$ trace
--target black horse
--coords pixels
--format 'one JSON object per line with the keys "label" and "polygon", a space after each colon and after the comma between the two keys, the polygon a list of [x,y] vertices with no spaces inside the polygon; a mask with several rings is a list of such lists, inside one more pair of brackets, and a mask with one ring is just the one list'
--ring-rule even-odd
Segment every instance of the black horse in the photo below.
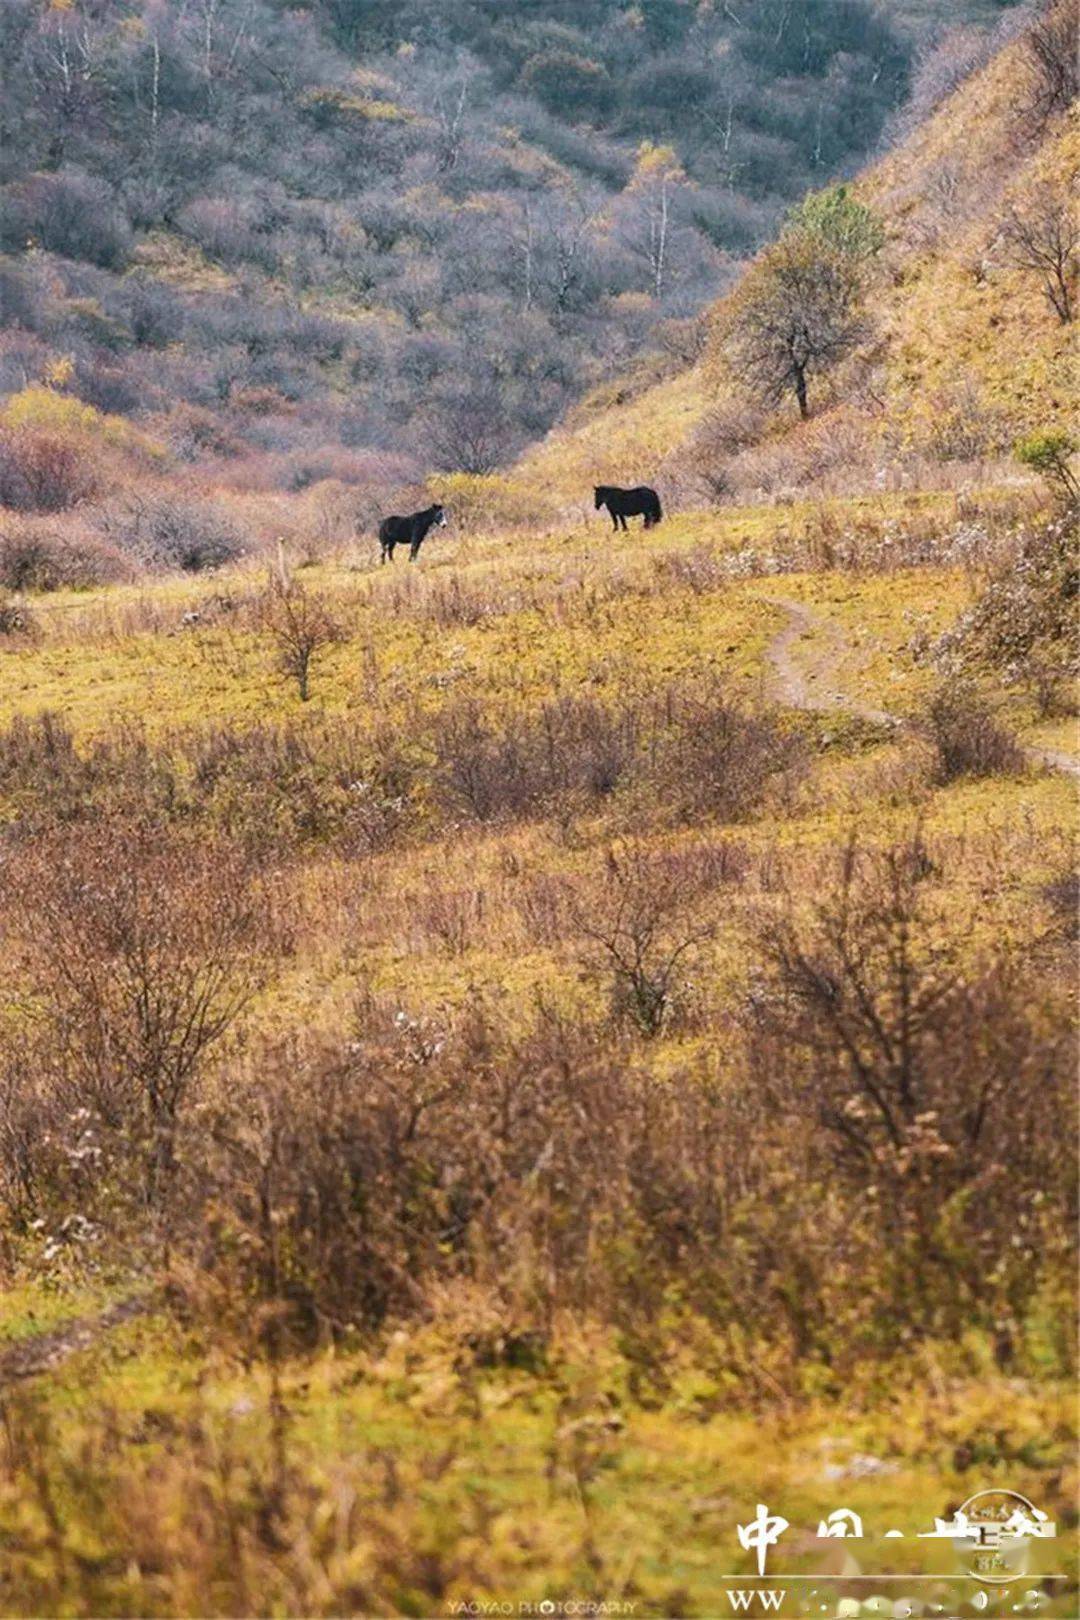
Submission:
{"label": "black horse", "polygon": [[381,549],[381,561],[392,560],[396,545],[409,543],[411,560],[416,560],[421,545],[431,528],[436,525],[445,526],[447,520],[442,504],[435,504],[425,510],[406,516],[390,515],[381,522],[378,532]]}
{"label": "black horse", "polygon": [[646,529],[660,522],[663,514],[659,497],[655,490],[646,486],[625,489],[609,486],[599,486],[594,489],[595,509],[607,506],[615,529],[627,530],[626,517],[643,514]]}

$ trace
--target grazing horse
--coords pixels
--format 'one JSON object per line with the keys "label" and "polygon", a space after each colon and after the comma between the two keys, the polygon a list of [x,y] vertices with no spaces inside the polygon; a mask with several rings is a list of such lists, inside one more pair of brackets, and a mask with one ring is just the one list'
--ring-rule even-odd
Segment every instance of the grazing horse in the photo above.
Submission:
{"label": "grazing horse", "polygon": [[607,506],[615,529],[627,530],[626,516],[643,515],[646,529],[658,523],[663,516],[659,496],[655,490],[646,486],[625,489],[609,486],[599,486],[594,489],[595,509]]}
{"label": "grazing horse", "polygon": [[408,543],[410,548],[410,560],[415,561],[422,543],[433,526],[445,526],[447,520],[442,504],[435,504],[425,510],[405,516],[390,515],[381,522],[378,532],[381,549],[381,561],[392,560],[396,545]]}

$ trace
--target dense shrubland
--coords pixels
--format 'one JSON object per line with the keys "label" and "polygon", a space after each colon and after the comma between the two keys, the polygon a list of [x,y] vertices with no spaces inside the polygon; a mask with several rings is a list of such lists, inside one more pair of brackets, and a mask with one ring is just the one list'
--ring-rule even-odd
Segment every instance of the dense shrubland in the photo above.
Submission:
{"label": "dense shrubland", "polygon": [[[1067,1262],[1071,1156],[1067,963],[1052,928],[1033,952],[999,920],[958,911],[949,843],[924,838],[814,857],[750,853],[725,839],[663,851],[632,840],[544,878],[507,865],[499,899],[430,886],[410,902],[410,925],[455,955],[512,926],[586,974],[588,1005],[559,1007],[546,992],[508,1020],[491,985],[452,1010],[413,1011],[356,978],[349,1028],[269,1039],[245,1013],[318,921],[276,848],[135,813],[131,793],[101,821],[65,823],[61,797],[42,828],[7,844],[4,958],[13,1007],[26,1007],[3,1053],[3,1188],[10,1255],[45,1245],[67,1265],[115,1263],[118,1243],[152,1264],[171,1254],[188,1309],[211,1311],[218,1328],[298,1343],[427,1313],[453,1280],[483,1289],[497,1318],[545,1344],[560,1309],[584,1310],[624,1332],[646,1380],[663,1382],[664,1336],[684,1316],[709,1323],[740,1373],[740,1300],[756,1299],[774,1368],[852,1364],[927,1335],[986,1332],[1006,1363],[1023,1357],[1039,1300]],[[348,888],[364,930],[389,924],[378,866],[358,862]],[[657,1036],[681,1041],[677,1071],[666,1079],[649,1060]],[[723,933],[744,965],[717,980],[714,944]],[[128,791],[153,769],[135,753],[119,768]],[[63,760],[65,739],[42,732],[30,745]]]}
{"label": "dense shrubland", "polygon": [[[135,635],[201,637],[310,689],[281,695],[273,724],[202,719],[184,729],[118,723],[79,738],[57,717],[19,718],[0,735],[6,1007],[0,1135],[8,1262],[78,1275],[132,1260],[169,1278],[175,1305],[261,1355],[437,1316],[466,1288],[506,1341],[542,1358],[566,1310],[616,1329],[642,1388],[662,1389],[669,1336],[694,1324],[732,1379],[754,1379],[759,1354],[784,1387],[964,1330],[1010,1367],[1047,1356],[1041,1313],[1067,1274],[1069,1059],[1066,853],[1017,825],[1006,855],[986,836],[915,827],[916,807],[989,781],[1031,792],[1030,766],[978,672],[1064,635],[1071,610],[1060,521],[959,547],[976,600],[952,636],[919,652],[939,664],[974,659],[896,734],[786,714],[713,675],[660,676],[644,661],[590,691],[550,670],[539,688],[377,679],[373,635],[451,634],[509,623],[592,624],[628,605],[654,619],[666,599],[692,619],[741,579],[716,551],[682,546],[625,579],[610,561],[603,590],[561,592],[526,560],[511,579],[375,578],[376,596],[242,576],[192,609],[140,620]],[[904,578],[944,547],[930,515],[901,552],[830,529],[824,507],[790,556],[763,571],[845,559]],[[887,758],[863,769],[864,834],[840,850],[805,834],[830,803],[830,772],[884,746]],[[289,1013],[290,984],[316,961],[334,965],[334,1011],[310,1022]],[[328,659],[346,655],[364,698],[344,710],[320,705]],[[763,1345],[753,1349],[741,1321],[746,1298],[762,1303]],[[990,875],[1012,862],[1032,874],[1000,890]]]}

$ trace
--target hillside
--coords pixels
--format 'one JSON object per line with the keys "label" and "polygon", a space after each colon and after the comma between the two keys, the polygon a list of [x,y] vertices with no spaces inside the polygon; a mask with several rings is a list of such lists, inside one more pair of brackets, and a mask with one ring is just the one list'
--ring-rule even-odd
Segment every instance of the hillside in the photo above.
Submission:
{"label": "hillside", "polygon": [[[0,397],[42,384],[135,426],[155,445],[157,475],[226,496],[234,529],[255,545],[280,531],[279,496],[314,490],[300,525],[368,522],[376,506],[409,498],[429,473],[484,474],[511,461],[589,388],[651,357],[655,367],[701,348],[698,315],[802,192],[859,163],[903,105],[944,26],[1014,15],[1011,6],[920,0],[882,10],[860,0],[760,0],[746,8],[664,0],[591,0],[568,15],[555,0],[531,4],[525,25],[509,27],[498,4],[388,5],[328,0],[287,8],[268,0],[210,0],[174,8],[148,0],[54,5],[14,0],[0,14],[4,86],[0,162]],[[145,562],[145,542],[99,506],[147,471],[122,463],[45,498],[81,507],[93,538]],[[4,502],[34,507],[15,480]]]}
{"label": "hillside", "polygon": [[[105,408],[80,397],[80,351],[46,343],[34,323],[70,300],[72,265],[34,247],[14,267],[21,314],[5,340],[29,365],[0,413],[0,1614],[13,1617],[381,1616],[674,1620],[736,1612],[854,1616],[1078,1614],[1076,1377],[1077,477],[1062,376],[1077,323],[995,245],[998,218],[1058,195],[1075,155],[1075,108],[1032,100],[1031,39],[1056,5],[978,68],[985,35],[927,63],[899,117],[914,127],[853,185],[774,201],[784,224],[710,313],[703,345],[679,322],[620,362],[540,445],[503,470],[442,472],[425,487],[450,509],[413,562],[380,565],[369,522],[394,487],[421,501],[417,466],[289,488],[256,451],[232,393],[197,407],[167,395],[192,358],[187,337],[154,347],[160,410]],[[802,415],[787,372],[773,401],[731,335],[777,265],[839,317]],[[249,1],[243,15],[339,54],[366,28],[382,30],[380,94],[399,102],[422,53],[389,49],[431,6],[339,3],[304,12]],[[1054,1538],[1001,1537],[1000,1585],[933,1524],[979,1493],[1021,1493],[1054,1523]],[[137,240],[144,262],[83,285],[84,302],[180,277],[204,312],[233,275],[164,231]],[[659,483],[664,520],[617,535],[590,495],[601,475]],[[517,72],[494,1],[442,8],[441,35]],[[675,1],[610,20],[626,32],[733,11]],[[295,403],[308,454],[341,454],[319,394]],[[236,15],[213,5],[130,11],[139,26]],[[754,1504],[785,1526],[761,1587]],[[866,1533],[836,1541],[818,1529],[842,1504]],[[780,44],[798,8],[760,5]],[[446,315],[420,293],[420,341]],[[249,139],[283,129],[258,105]],[[855,58],[866,13],[845,6]],[[186,462],[163,426],[186,421]],[[266,458],[296,454],[267,429]],[[622,140],[613,97],[602,140]]]}
{"label": "hillside", "polygon": [[[1039,428],[1070,428],[1075,418],[1074,334],[1048,307],[1039,276],[1012,263],[1001,229],[1011,210],[1042,191],[1064,204],[1080,166],[1080,134],[1074,109],[1033,126],[1023,111],[1024,89],[1032,70],[1022,36],[969,76],[903,143],[860,176],[851,191],[881,218],[886,241],[868,293],[869,337],[830,384],[810,423],[799,424],[793,403],[759,423],[740,450],[711,449],[705,421],[711,413],[755,409],[723,374],[715,338],[708,358],[653,387],[630,388],[625,403],[603,390],[523,460],[515,476],[526,488],[566,495],[602,481],[660,480],[688,506],[709,498],[701,465],[727,460],[734,493],[783,495],[810,489],[940,487],[1011,474],[1008,455],[1015,440]],[[712,310],[713,327],[723,324],[723,302]]]}

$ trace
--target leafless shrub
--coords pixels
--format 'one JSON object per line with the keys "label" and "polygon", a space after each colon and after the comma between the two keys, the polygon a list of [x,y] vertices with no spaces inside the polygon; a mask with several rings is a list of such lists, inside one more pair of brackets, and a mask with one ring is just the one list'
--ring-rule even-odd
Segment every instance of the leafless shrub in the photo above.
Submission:
{"label": "leafless shrub", "polygon": [[1039,275],[1045,297],[1061,323],[1070,324],[1075,314],[1075,286],[1077,274],[1077,253],[1080,246],[1080,222],[1075,199],[1067,195],[1064,189],[1044,185],[1026,193],[1022,203],[1009,208],[1002,222],[1000,235],[1010,263]]}
{"label": "leafless shrub", "polygon": [[1077,662],[1076,617],[1078,587],[1075,516],[1068,513],[1022,528],[1004,558],[994,560],[988,578],[973,608],[967,613],[939,650],[944,657],[959,655],[961,667],[988,664],[998,675],[1022,681],[1033,689],[1043,714],[1056,710]]}
{"label": "leafless shrub", "polygon": [[55,1046],[56,1083],[119,1141],[133,1146],[144,1166],[146,1196],[152,1203],[162,1196],[174,1169],[178,1126],[207,1056],[242,1011],[259,979],[259,960],[252,947],[259,904],[241,866],[219,845],[167,842],[146,826],[117,823],[81,831],[78,839],[45,838],[9,861],[6,886],[15,945]]}
{"label": "leafless shrub", "polygon": [[1077,30],[1074,0],[1051,0],[1024,37],[1022,59],[1024,74],[1019,103],[1022,116],[1037,134],[1051,118],[1070,109],[1080,92],[1080,69],[1077,62]]}
{"label": "leafless shrub", "polygon": [[27,428],[23,429],[0,429],[0,505],[22,512],[56,513],[68,510],[91,496],[97,487],[97,479],[88,459],[81,448],[56,434]]}
{"label": "leafless shrub", "polygon": [[770,714],[747,714],[731,703],[719,681],[698,683],[667,693],[661,726],[654,740],[647,780],[650,793],[678,819],[690,821],[709,816],[735,821],[750,814],[760,805],[770,783],[783,775],[797,774],[806,764],[806,745],[800,734],[783,730]]}
{"label": "leafless shrub", "polygon": [[967,378],[952,387],[938,392],[931,400],[931,416],[927,439],[927,448],[930,454],[941,461],[975,461],[989,454],[1005,450],[1011,441],[1010,425],[1006,412],[988,402],[972,380]]}
{"label": "leafless shrub", "polygon": [[512,730],[494,730],[477,704],[469,700],[447,705],[436,721],[434,737],[437,754],[436,781],[441,803],[452,814],[456,808],[478,822],[487,822],[502,816],[526,815],[535,809],[546,782],[530,738]]}
{"label": "leafless shrub", "polygon": [[1043,896],[1062,935],[1067,941],[1074,942],[1080,937],[1080,872],[1072,869],[1063,872],[1044,886]]}
{"label": "leafless shrub", "polygon": [[134,494],[102,513],[100,521],[103,532],[119,549],[150,569],[175,569],[193,573],[215,568],[237,559],[246,549],[245,538],[229,513],[214,501],[195,501],[170,491],[146,495]]}
{"label": "leafless shrub", "polygon": [[42,592],[60,589],[81,589],[121,580],[131,571],[125,560],[98,535],[88,528],[74,525],[68,519],[62,529],[53,524],[29,518],[7,520],[0,529],[0,585],[14,591]]}
{"label": "leafless shrub", "polygon": [[747,401],[731,405],[717,407],[710,411],[695,432],[684,458],[687,469],[699,487],[714,504],[719,505],[730,499],[734,491],[731,463],[734,457],[757,442],[764,428],[766,415],[759,406]]}
{"label": "leafless shrub", "polygon": [[699,542],[687,550],[653,555],[652,562],[654,571],[660,580],[689,588],[695,596],[709,593],[729,582],[731,575],[723,559],[711,543]]}
{"label": "leafless shrub", "polygon": [[[218,1319],[229,1302],[278,1299],[294,1336],[424,1314],[434,1284],[465,1278],[488,1290],[496,1322],[546,1337],[557,1306],[588,1303],[593,1312],[630,1323],[685,1269],[691,1252],[714,1278],[722,1207],[717,1188],[733,1105],[704,1086],[655,1086],[610,1031],[577,1026],[547,1012],[514,1041],[478,1004],[446,1025],[368,1003],[361,1008],[356,1037],[341,1051],[307,1047],[270,1057],[225,1096],[208,1163],[211,1219],[225,1222],[241,1241],[208,1249]],[[710,1295],[700,1273],[694,1291]]]}
{"label": "leafless shrub", "polygon": [[513,611],[521,604],[518,593],[509,592],[492,579],[474,584],[455,575],[447,577],[409,573],[396,576],[384,583],[380,580],[376,591],[379,608],[394,617],[408,617],[433,622],[443,628],[472,627],[498,615]]}
{"label": "leafless shrub", "polygon": [[31,607],[23,601],[0,590],[0,637],[17,638],[25,640],[35,640],[39,632],[38,623]]}
{"label": "leafless shrub", "polygon": [[801,754],[798,738],[780,731],[768,717],[746,715],[732,705],[718,683],[682,682],[644,697],[629,692],[610,705],[567,696],[545,705],[538,713],[520,714],[496,726],[473,699],[449,703],[435,720],[436,792],[446,814],[463,813],[480,822],[534,815],[558,802],[565,806],[599,804],[618,792],[634,792],[637,808],[683,818],[709,813],[729,820],[752,812],[775,775],[797,768]]}
{"label": "leafless shrub", "polygon": [[294,581],[286,585],[274,584],[267,591],[258,607],[258,619],[274,645],[278,669],[282,676],[295,681],[300,701],[308,701],[312,666],[317,654],[345,638],[343,632],[323,596],[309,592]]}
{"label": "leafless shrub", "polygon": [[485,891],[480,887],[450,888],[433,885],[415,899],[411,909],[425,932],[439,941],[449,956],[458,957],[466,953],[480,934],[487,909]]}
{"label": "leafless shrub", "polygon": [[[850,845],[821,893],[809,906],[791,895],[782,916],[764,916],[755,939],[768,973],[752,990],[747,1012],[753,1067],[773,1109],[825,1132],[833,1174],[852,1189],[876,1235],[882,1281],[874,1312],[886,1334],[900,1322],[917,1331],[950,1331],[950,1324],[1018,1317],[1038,1287],[1040,1206],[1063,1193],[1060,1118],[1068,1112],[1064,1031],[1051,1035],[1041,1011],[1047,991],[1001,941],[962,916],[934,884],[934,857],[919,838],[876,854]],[[793,1324],[809,1344],[816,1329],[801,1310]]]}
{"label": "leafless shrub", "polygon": [[232,837],[255,852],[292,851],[310,844],[330,844],[350,852],[371,852],[388,847],[414,820],[412,796],[416,768],[406,759],[401,735],[376,729],[374,736],[361,736],[348,726],[329,725],[299,734],[287,727],[257,727],[241,733],[228,729],[209,730],[188,742],[185,752],[193,771],[197,801],[212,824],[222,825]]}
{"label": "leafless shrub", "polygon": [[652,861],[639,847],[608,851],[602,876],[592,886],[584,902],[574,898],[570,913],[578,931],[594,946],[594,956],[587,959],[595,970],[598,961],[611,978],[612,1010],[616,1021],[627,1021],[646,1037],[656,1036],[668,1025],[686,987],[684,975],[690,953],[712,935],[712,919],[693,915],[700,897],[700,883],[686,869],[673,871],[669,863]]}
{"label": "leafless shrub", "polygon": [[938,780],[946,784],[963,778],[1021,774],[1025,766],[1024,752],[973,688],[952,681],[940,689],[927,706],[925,728],[936,754]]}

